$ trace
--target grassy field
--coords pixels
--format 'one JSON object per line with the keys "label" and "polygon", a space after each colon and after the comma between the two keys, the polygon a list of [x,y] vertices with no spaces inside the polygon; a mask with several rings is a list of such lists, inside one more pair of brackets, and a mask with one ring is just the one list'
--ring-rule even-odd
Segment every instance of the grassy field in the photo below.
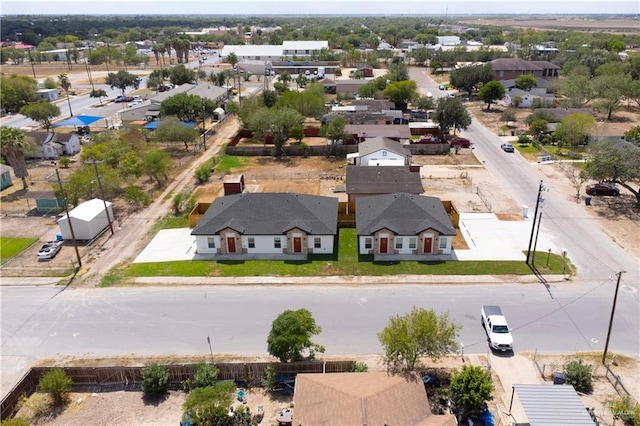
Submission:
{"label": "grassy field", "polygon": [[[354,229],[340,229],[338,253],[333,255],[312,255],[305,261],[242,260],[234,261],[181,261],[157,263],[137,263],[119,268],[103,278],[102,286],[108,286],[137,277],[162,276],[210,276],[229,277],[252,276],[274,276],[291,277],[344,275],[359,276],[416,275],[528,275],[533,273],[532,269],[522,261],[408,261],[374,262],[372,256],[359,255],[357,249],[357,240]],[[540,274],[562,274],[564,269],[564,260],[561,256],[537,251],[536,268]],[[569,273],[571,265],[567,265],[565,270]]]}
{"label": "grassy field", "polygon": [[34,243],[38,238],[22,238],[4,237],[0,237],[0,260],[5,261],[18,254]]}

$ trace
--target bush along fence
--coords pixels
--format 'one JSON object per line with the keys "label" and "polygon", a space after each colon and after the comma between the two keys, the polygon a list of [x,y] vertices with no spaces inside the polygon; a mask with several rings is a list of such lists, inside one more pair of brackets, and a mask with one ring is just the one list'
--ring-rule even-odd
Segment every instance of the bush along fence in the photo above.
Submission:
{"label": "bush along fence", "polygon": [[[213,364],[219,369],[218,380],[232,380],[243,387],[260,386],[268,366],[273,366],[277,374],[287,379],[293,378],[300,373],[336,373],[352,371],[354,360],[329,361],[316,360],[291,363],[268,362],[258,363],[219,363]],[[73,382],[72,391],[82,392],[141,391],[143,366],[129,367],[120,366],[108,367],[70,367],[61,367]],[[32,367],[1,401],[1,419],[4,420],[14,415],[18,404],[22,397],[31,395],[38,390],[38,383],[43,374],[54,367]],[[170,389],[177,390],[182,388],[182,383],[187,379],[192,378],[196,364],[172,364],[164,366],[168,369]]]}

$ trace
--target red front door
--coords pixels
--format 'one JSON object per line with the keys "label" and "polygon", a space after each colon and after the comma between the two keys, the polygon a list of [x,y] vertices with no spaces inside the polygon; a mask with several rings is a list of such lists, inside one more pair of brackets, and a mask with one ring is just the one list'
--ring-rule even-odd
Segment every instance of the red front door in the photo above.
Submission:
{"label": "red front door", "polygon": [[432,238],[425,238],[424,241],[423,249],[423,253],[428,254],[432,253],[432,242],[433,242]]}
{"label": "red front door", "polygon": [[300,253],[302,252],[302,248],[301,239],[300,237],[294,237],[293,241],[294,245],[294,253]]}
{"label": "red front door", "polygon": [[236,248],[235,239],[234,237],[227,237],[227,241],[228,251],[230,253],[234,253],[236,252]]}
{"label": "red front door", "polygon": [[380,253],[382,254],[386,254],[388,251],[388,238],[380,238]]}

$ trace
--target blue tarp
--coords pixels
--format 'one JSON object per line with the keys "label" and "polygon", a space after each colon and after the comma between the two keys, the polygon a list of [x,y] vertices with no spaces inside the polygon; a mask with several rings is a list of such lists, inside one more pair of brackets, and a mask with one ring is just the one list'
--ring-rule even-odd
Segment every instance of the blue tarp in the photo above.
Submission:
{"label": "blue tarp", "polygon": [[[143,127],[146,129],[154,130],[155,129],[162,123],[158,121],[152,121],[147,124]],[[181,124],[187,127],[194,127],[196,123],[194,122],[181,122]]]}
{"label": "blue tarp", "polygon": [[75,116],[57,123],[53,124],[53,127],[72,126],[87,126],[99,120],[104,119],[104,117],[98,116],[93,116],[81,115],[79,116]]}

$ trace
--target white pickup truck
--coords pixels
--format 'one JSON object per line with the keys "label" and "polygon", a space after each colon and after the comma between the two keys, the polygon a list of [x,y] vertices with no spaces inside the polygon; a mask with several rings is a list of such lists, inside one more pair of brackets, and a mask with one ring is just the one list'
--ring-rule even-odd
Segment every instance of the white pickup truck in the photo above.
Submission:
{"label": "white pickup truck", "polygon": [[495,350],[504,352],[513,350],[513,339],[510,332],[511,331],[503,314],[499,306],[485,305],[482,308],[481,313],[482,323],[486,331],[489,341],[490,347]]}

